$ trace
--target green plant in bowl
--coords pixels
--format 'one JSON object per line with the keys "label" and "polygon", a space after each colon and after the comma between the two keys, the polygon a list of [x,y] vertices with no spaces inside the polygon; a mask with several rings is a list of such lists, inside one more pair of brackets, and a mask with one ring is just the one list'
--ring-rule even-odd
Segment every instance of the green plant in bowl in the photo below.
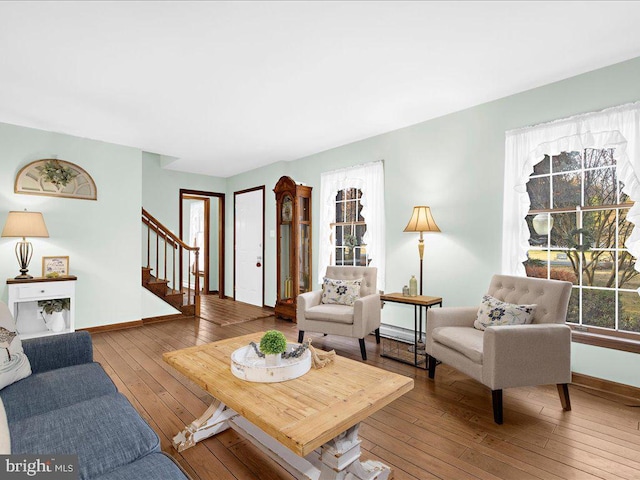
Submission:
{"label": "green plant in bowl", "polygon": [[265,354],[273,354],[277,355],[285,352],[287,348],[287,341],[285,336],[280,332],[276,330],[268,330],[260,340],[260,351]]}
{"label": "green plant in bowl", "polygon": [[70,309],[70,298],[63,298],[65,299],[60,299],[44,300],[38,301],[38,306],[42,307],[45,313],[50,315],[55,312],[59,312]]}

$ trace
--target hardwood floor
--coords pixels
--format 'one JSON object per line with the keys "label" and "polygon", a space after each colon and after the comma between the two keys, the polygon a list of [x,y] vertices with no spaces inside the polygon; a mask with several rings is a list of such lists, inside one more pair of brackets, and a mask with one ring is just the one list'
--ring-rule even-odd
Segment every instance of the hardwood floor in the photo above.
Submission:
{"label": "hardwood floor", "polygon": [[201,295],[200,318],[210,321],[222,326],[239,323],[242,323],[260,318],[264,318],[273,315],[273,310],[227,299],[221,299],[218,295],[211,294],[207,295]]}
{"label": "hardwood floor", "polygon": [[[380,348],[371,336],[366,342],[370,364],[415,378],[415,389],[367,419],[360,430],[365,458],[378,459],[393,467],[395,480],[455,479],[640,479],[640,409],[637,401],[599,391],[570,385],[572,412],[562,412],[556,386],[508,389],[504,393],[504,425],[493,423],[490,390],[444,364],[438,367],[435,382],[428,380],[426,372],[379,356]],[[211,399],[205,392],[162,361],[163,352],[277,327],[294,342],[298,335],[295,324],[269,317],[224,327],[199,319],[185,319],[128,329],[93,334],[95,359],[101,363],[119,388],[160,436],[163,451],[174,457],[194,479],[258,479],[292,479],[289,474],[254,447],[230,430],[208,439],[181,453],[174,451],[169,439],[206,409]],[[357,340],[333,336],[312,335],[314,345],[357,360],[361,359]]]}

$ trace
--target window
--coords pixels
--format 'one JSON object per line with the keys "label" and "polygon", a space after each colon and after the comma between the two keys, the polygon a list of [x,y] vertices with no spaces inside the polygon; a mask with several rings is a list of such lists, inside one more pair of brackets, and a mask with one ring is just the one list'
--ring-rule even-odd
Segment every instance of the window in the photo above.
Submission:
{"label": "window", "polygon": [[640,297],[637,290],[640,284],[640,202],[640,103],[632,103],[506,132],[502,252],[502,273],[567,279],[573,283],[567,321],[577,330],[574,341],[640,353]]}
{"label": "window", "polygon": [[321,284],[328,265],[361,266],[377,267],[377,288],[384,291],[385,269],[385,221],[384,198],[384,170],[382,160],[365,164],[327,172],[321,173],[318,261],[318,283]]}
{"label": "window", "polygon": [[332,264],[335,265],[345,266],[349,265],[364,266],[368,266],[368,256],[366,248],[366,244],[363,238],[365,235],[367,228],[366,222],[361,212],[363,207],[361,203],[362,193],[361,189],[351,188],[347,188],[339,191],[335,198],[336,223],[332,224],[333,230],[333,237],[335,249]]}
{"label": "window", "polygon": [[627,214],[633,204],[622,190],[622,183],[618,178],[618,167],[614,148],[597,149],[586,148],[581,151],[562,152],[554,156],[545,155],[543,160],[535,165],[526,187],[532,205],[526,219],[530,234],[528,257],[525,263],[527,276],[565,280],[573,283],[567,321],[579,325],[601,327],[615,331],[640,332],[640,297],[636,291],[640,286],[640,274],[634,268],[634,259],[624,245],[634,225],[626,221]]}

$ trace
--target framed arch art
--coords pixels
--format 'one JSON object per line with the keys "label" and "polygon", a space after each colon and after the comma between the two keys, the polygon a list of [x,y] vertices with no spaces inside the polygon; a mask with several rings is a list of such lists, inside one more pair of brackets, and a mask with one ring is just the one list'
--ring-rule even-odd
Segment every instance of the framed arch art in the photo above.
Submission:
{"label": "framed arch art", "polygon": [[14,193],[92,200],[97,200],[97,187],[91,176],[83,169],[77,165],[63,160],[53,159],[42,159],[30,163],[21,169],[16,177],[14,188]]}

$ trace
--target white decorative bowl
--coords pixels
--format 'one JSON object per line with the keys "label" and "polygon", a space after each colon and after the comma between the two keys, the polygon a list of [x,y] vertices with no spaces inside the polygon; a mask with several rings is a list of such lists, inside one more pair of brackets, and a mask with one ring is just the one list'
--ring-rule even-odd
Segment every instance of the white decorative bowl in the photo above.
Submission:
{"label": "white decorative bowl", "polygon": [[[278,366],[266,366],[264,358],[259,357],[251,345],[247,345],[234,351],[231,356],[231,370],[234,376],[247,381],[265,383],[272,383],[285,381],[297,378],[308,372],[311,367],[311,354],[308,349],[298,358],[281,359],[281,364]],[[292,351],[300,345],[296,343],[287,343],[287,352]]]}

